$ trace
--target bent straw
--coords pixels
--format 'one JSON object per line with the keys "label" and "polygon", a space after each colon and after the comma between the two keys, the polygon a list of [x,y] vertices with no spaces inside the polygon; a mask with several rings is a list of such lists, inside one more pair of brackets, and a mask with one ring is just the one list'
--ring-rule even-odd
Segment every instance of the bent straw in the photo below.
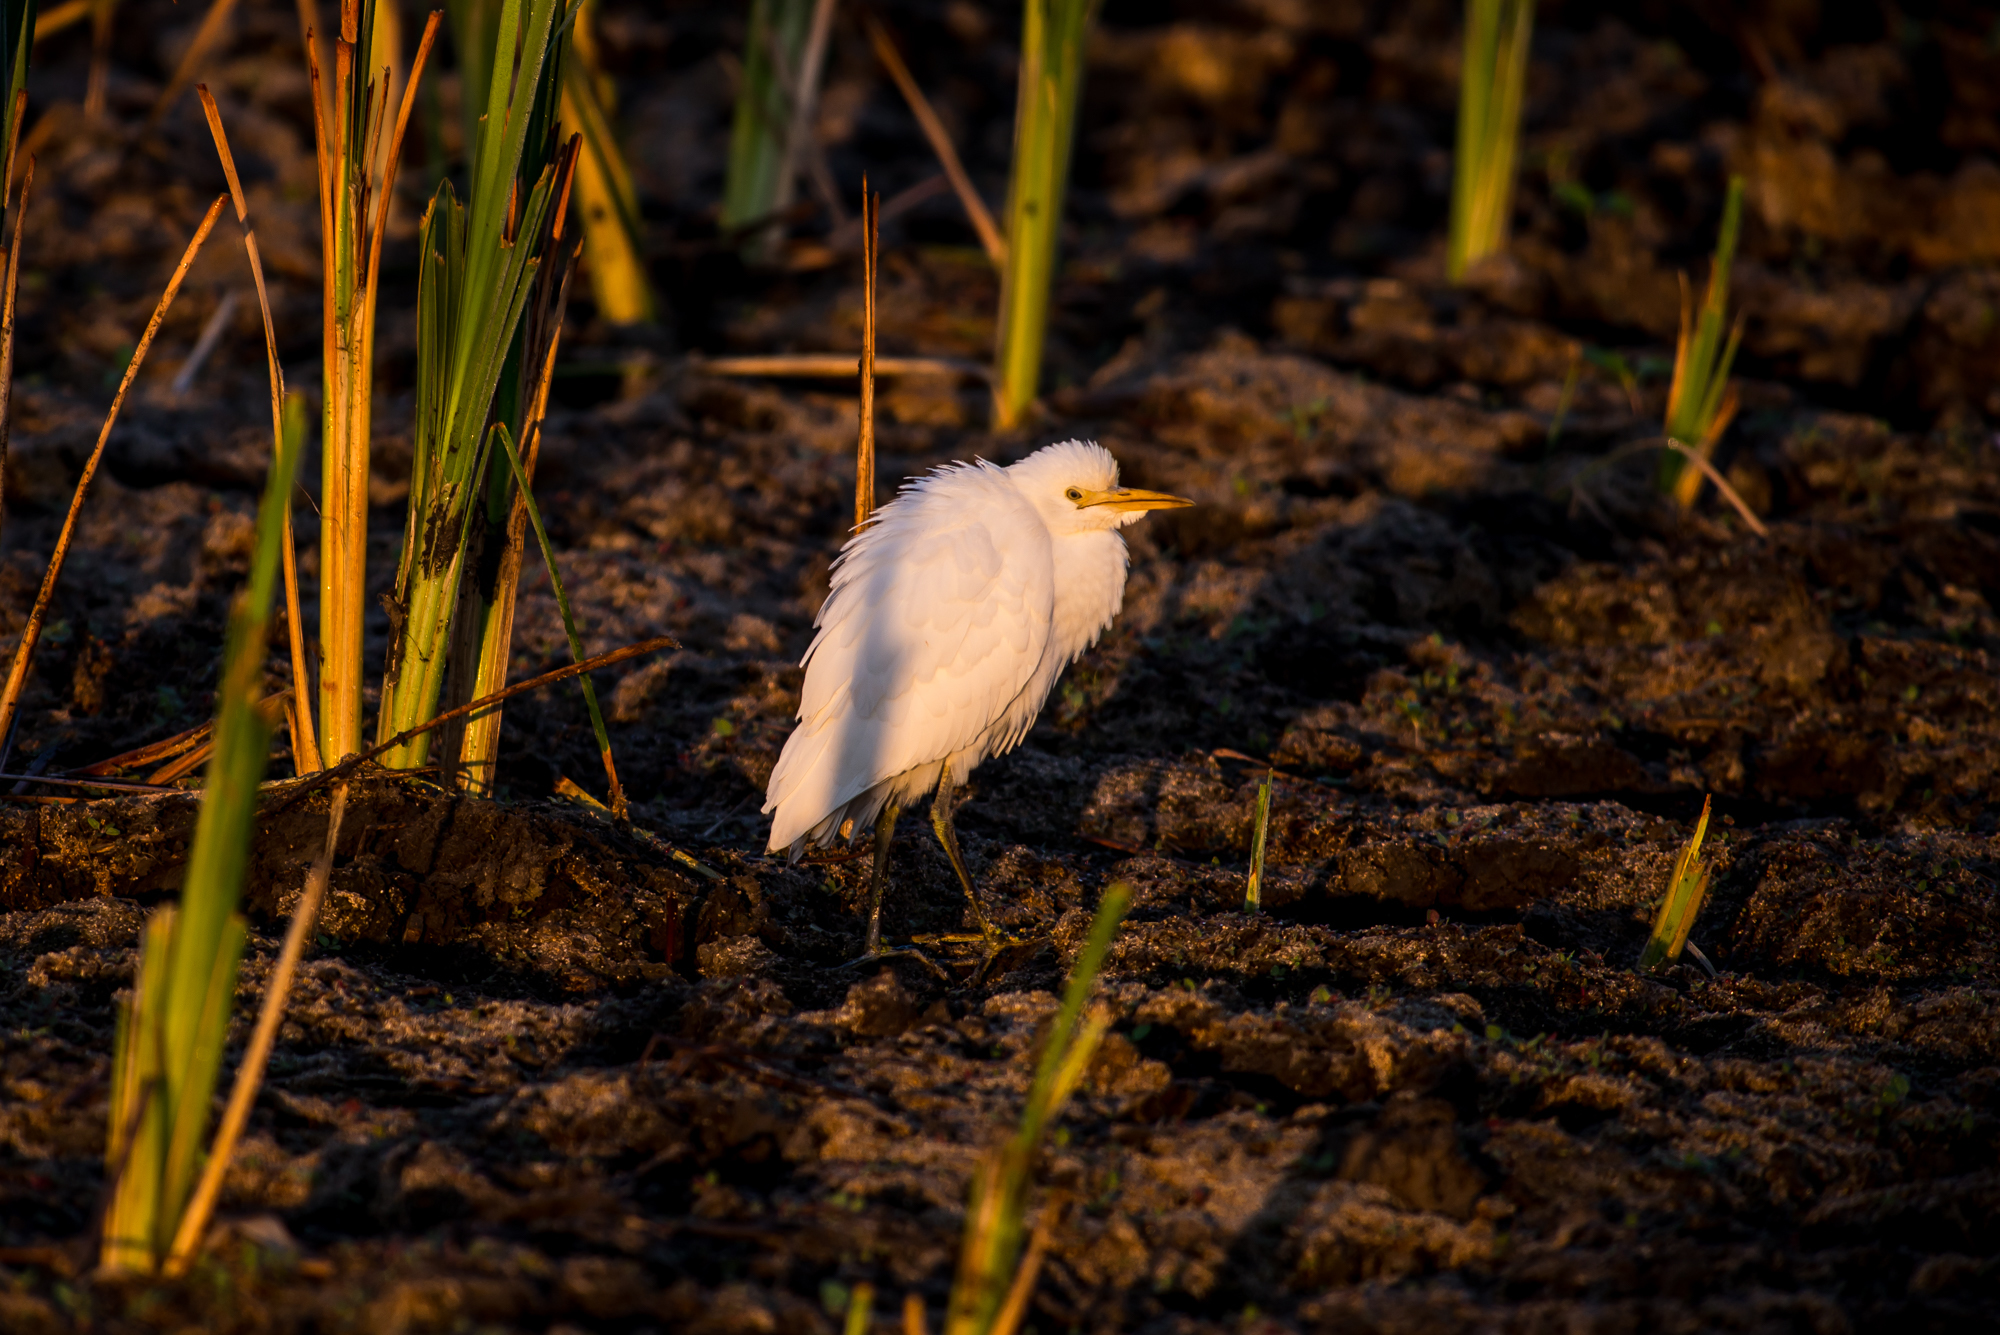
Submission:
{"label": "bent straw", "polygon": [[[842,353],[803,353],[797,354],[747,355],[707,359],[689,358],[689,368],[718,376],[825,378],[842,378],[855,372],[855,362]],[[877,357],[873,360],[874,372],[879,377],[941,375],[986,378],[991,374],[989,367],[961,359],[933,357]]]}
{"label": "bent straw", "polygon": [[75,533],[81,508],[104,453],[109,437],[127,395],[164,320],[194,260],[229,199],[220,194],[209,207],[173,273],[134,352],[113,399],[94,448],[79,479],[54,552],[12,660],[4,688],[0,688],[0,738],[7,735],[13,724],[27,673],[57,581]]}
{"label": "bent straw", "polygon": [[871,14],[864,18],[873,49],[905,98],[952,185],[989,258],[996,268],[1006,265],[1007,243],[990,211],[969,178],[944,127],[880,22]]}
{"label": "bent straw", "polygon": [[[283,448],[284,379],[275,336],[274,323],[256,236],[248,215],[245,196],[216,102],[205,83],[197,86],[198,95],[221,161],[243,237],[261,313],[266,344],[275,460]],[[298,590],[296,556],[289,496],[281,514],[280,547],[295,709],[290,714],[294,769],[302,774],[323,768],[313,722]],[[218,9],[234,0],[216,0]]]}
{"label": "bent straw", "polygon": [[311,936],[326,891],[345,812],[348,788],[344,783],[334,790],[322,852],[311,868],[277,960],[272,969],[255,1028],[241,1062],[202,1175],[182,1217],[165,1266],[165,1274],[172,1278],[186,1272],[211,1215],[231,1158],[247,1121],[283,1018],[284,1009],[305,944]]}

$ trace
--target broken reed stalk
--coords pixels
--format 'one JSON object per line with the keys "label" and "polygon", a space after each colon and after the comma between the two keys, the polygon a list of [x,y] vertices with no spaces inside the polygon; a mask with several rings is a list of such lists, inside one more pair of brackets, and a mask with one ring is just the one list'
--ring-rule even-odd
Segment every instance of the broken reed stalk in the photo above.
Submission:
{"label": "broken reed stalk", "polygon": [[1701,850],[1709,820],[1711,799],[1705,794],[1703,808],[1693,834],[1678,856],[1670,882],[1638,965],[1641,970],[1651,970],[1677,959],[1686,944],[1690,929],[1702,905],[1710,877],[1710,869],[1701,858]]}
{"label": "broken reed stalk", "polygon": [[575,189],[593,298],[599,314],[615,326],[650,322],[657,318],[658,305],[645,268],[639,208],[630,170],[611,125],[604,77],[600,72],[597,43],[589,22],[596,5],[585,0],[570,30],[571,59],[563,61],[561,116],[581,133],[586,151],[578,162]]}
{"label": "broken reed stalk", "polygon": [[[274,459],[284,446],[285,387],[270,302],[256,236],[248,215],[247,202],[218,108],[205,83],[196,89],[219,156],[239,223],[260,309],[266,346]],[[302,774],[323,768],[313,721],[297,577],[296,554],[289,494],[282,515],[281,556],[294,703],[290,712],[292,753],[295,772]],[[217,9],[230,0],[216,0]]]}
{"label": "broken reed stalk", "polygon": [[1534,8],[1533,0],[1466,0],[1461,58],[1460,97],[1447,250],[1448,281],[1459,283],[1473,263],[1505,247],[1517,157]]}
{"label": "broken reed stalk", "polygon": [[[855,372],[855,363],[842,353],[802,353],[689,359],[690,369],[720,376],[756,376],[840,379]],[[877,357],[873,363],[877,377],[910,376],[944,376],[988,378],[990,368],[964,359],[933,357]]]}
{"label": "broken reed stalk", "polygon": [[164,1271],[171,1277],[185,1273],[205,1232],[234,1151],[247,1122],[282,1021],[285,1006],[305,945],[311,938],[326,891],[345,812],[348,788],[344,783],[334,789],[322,851],[310,869],[279,954],[270,971],[256,1025],[238,1067],[229,1099],[201,1176],[173,1238]]}
{"label": "broken reed stalk", "polygon": [[1003,267],[997,327],[994,396],[996,425],[1005,430],[1018,426],[1038,396],[1050,301],[1058,260],[1058,239],[1084,69],[1084,44],[1093,0],[1024,0],[1024,18]]}
{"label": "broken reed stalk", "polygon": [[[1730,274],[1741,226],[1743,178],[1731,176],[1706,290],[1698,319],[1694,316],[1686,273],[1680,275],[1682,306],[1674,369],[1665,419],[1666,436],[1695,450],[1704,461],[1710,458],[1736,412],[1738,399],[1728,378],[1743,330],[1743,313],[1739,311],[1733,323],[1728,322],[1727,303]],[[1671,491],[1684,508],[1693,506],[1703,474],[1687,467],[1681,456],[1671,452],[1661,457],[1659,488]]]}
{"label": "broken reed stalk", "polygon": [[8,736],[14,722],[25,681],[60,574],[74,536],[84,500],[103,457],[108,439],[127,395],[166,316],[197,254],[228,202],[227,194],[218,196],[208,208],[173,273],[124,372],[92,452],[84,466],[42,582],[12,658],[4,687],[0,689],[0,739]]}
{"label": "broken reed stalk", "polygon": [[875,426],[874,416],[877,328],[876,290],[879,247],[879,193],[870,192],[865,176],[863,182],[863,260],[864,276],[863,347],[859,365],[859,410],[854,531],[864,528],[874,513],[876,490]]}
{"label": "broken reed stalk", "polygon": [[741,78],[733,121],[720,224],[725,233],[745,232],[744,255],[754,264],[769,260],[781,231],[773,216],[778,210],[779,184],[786,159],[786,132],[796,87],[788,91],[783,77],[800,68],[804,45],[809,33],[815,0],[751,0]]}
{"label": "broken reed stalk", "polygon": [[1256,801],[1249,873],[1244,906],[1246,912],[1254,913],[1261,911],[1261,894],[1265,863],[1273,774],[1269,770],[1260,784]]}
{"label": "broken reed stalk", "polygon": [[[1115,931],[1130,901],[1131,887],[1119,881],[1106,889],[1088,937],[1077,958],[1062,1003],[1043,1047],[1017,1129],[1007,1140],[983,1157],[973,1176],[958,1266],[944,1325],[945,1335],[1009,1335],[1024,1312],[1046,1243],[1023,1252],[1027,1196],[1045,1130],[1060,1113],[1081,1080],[1111,1021],[1109,1009],[1100,1004],[1084,1012]],[[1050,1224],[1060,1204],[1052,1200],[1045,1208],[1039,1232]]]}
{"label": "broken reed stalk", "polygon": [[5,505],[5,479],[11,440],[11,394],[15,359],[17,298],[22,228],[34,175],[35,159],[31,154],[22,184],[20,206],[13,219],[12,233],[8,246],[4,301],[0,301],[0,531],[4,531]]}
{"label": "broken reed stalk", "polygon": [[324,90],[312,0],[300,0],[301,20],[312,91],[320,193],[323,270],[319,722],[321,759],[328,764],[362,749],[362,627],[367,608],[368,477],[372,430],[373,354],[381,253],[394,183],[417,87],[442,19],[433,10],[412,63],[396,119],[384,146],[388,91],[357,69],[358,53],[374,50],[374,0],[340,0],[340,34],[333,46],[334,81],[330,99]]}
{"label": "broken reed stalk", "polygon": [[993,266],[1000,269],[1006,264],[1007,245],[993,216],[965,170],[946,129],[909,70],[885,28],[871,13],[863,17],[875,54],[898,87],[928,140]]}
{"label": "broken reed stalk", "polygon": [[[472,506],[465,559],[473,577],[462,584],[451,630],[451,649],[443,700],[447,707],[503,687],[511,664],[511,645],[528,516],[525,501],[507,464],[496,457],[488,470],[484,503]],[[579,136],[573,135],[553,161],[560,192],[535,248],[540,257],[520,334],[503,376],[495,411],[500,424],[517,423],[525,448],[525,475],[531,484],[538,457],[556,358],[580,241],[567,231],[569,200],[586,156]],[[441,753],[448,763],[456,758],[458,784],[470,794],[491,795],[497,764],[502,717],[496,709],[442,731]],[[625,799],[603,744],[612,797],[622,819]],[[591,688],[584,693],[594,706]]]}
{"label": "broken reed stalk", "polygon": [[[405,729],[436,714],[448,680],[469,681],[493,606],[492,574],[499,552],[487,535],[506,526],[511,482],[506,467],[490,452],[489,422],[502,421],[518,436],[522,420],[523,319],[532,298],[549,290],[536,282],[551,241],[552,212],[566,208],[578,145],[574,140],[559,153],[553,138],[559,98],[560,0],[505,4],[501,16],[519,25],[496,33],[496,58],[473,154],[465,206],[448,180],[439,187],[424,215],[420,245],[415,445],[404,538],[393,591],[391,643],[383,677],[378,737]],[[427,764],[432,740],[427,732],[387,757],[391,768],[416,768]]]}
{"label": "broken reed stalk", "polygon": [[102,1266],[109,1272],[153,1273],[174,1244],[195,1185],[247,930],[238,906],[249,865],[249,847],[272,728],[257,705],[274,591],[279,577],[282,520],[306,437],[304,406],[295,399],[285,415],[282,450],[272,464],[259,508],[250,578],[231,608],[221,678],[216,695],[214,743],[178,906],[156,912],[146,934],[134,999],[123,1011],[113,1065],[108,1162],[122,1163],[103,1225]]}

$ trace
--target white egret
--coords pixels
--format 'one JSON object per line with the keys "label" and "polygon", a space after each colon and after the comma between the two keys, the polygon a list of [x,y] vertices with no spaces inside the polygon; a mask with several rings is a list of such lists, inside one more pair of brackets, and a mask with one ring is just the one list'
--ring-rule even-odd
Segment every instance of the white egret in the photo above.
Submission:
{"label": "white egret", "polygon": [[994,937],[958,847],[950,797],[983,759],[1012,749],[1026,735],[1062,670],[1097,640],[1121,608],[1129,557],[1118,530],[1152,510],[1192,505],[1182,497],[1120,487],[1115,457],[1095,442],[1070,441],[1046,446],[1011,466],[957,462],[910,481],[843,548],[809,648],[798,720],[769,781],[764,812],[775,814],[768,847],[794,856],[874,824],[875,843],[866,954],[879,953],[881,896],[888,849],[899,810],[935,789],[931,821],[988,940]]}

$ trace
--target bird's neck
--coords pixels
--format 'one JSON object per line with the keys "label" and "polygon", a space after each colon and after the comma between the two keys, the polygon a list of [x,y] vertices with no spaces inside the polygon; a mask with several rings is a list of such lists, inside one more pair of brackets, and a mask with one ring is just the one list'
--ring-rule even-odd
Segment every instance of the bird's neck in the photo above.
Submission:
{"label": "bird's neck", "polygon": [[1098,531],[1057,537],[1053,544],[1054,601],[1050,648],[1058,663],[1067,664],[1091,646],[1114,619],[1120,607],[1127,576],[1128,556],[1123,538],[1115,531]]}

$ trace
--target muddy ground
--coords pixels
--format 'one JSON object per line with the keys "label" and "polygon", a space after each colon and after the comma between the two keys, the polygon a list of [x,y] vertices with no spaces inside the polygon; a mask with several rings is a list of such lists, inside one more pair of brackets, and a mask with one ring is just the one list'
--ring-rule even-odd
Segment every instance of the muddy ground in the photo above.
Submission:
{"label": "muddy ground", "polygon": [[[578,296],[540,488],[590,649],[672,631],[687,647],[602,680],[635,819],[621,827],[553,794],[560,778],[603,792],[583,708],[563,689],[508,706],[498,805],[459,800],[423,778],[371,780],[348,818],[327,907],[203,1267],[183,1284],[91,1280],[113,1012],[145,910],[176,892],[193,797],[0,805],[0,1326],[8,1330],[831,1332],[854,1283],[943,1310],[972,1162],[1016,1115],[1036,1034],[1105,885],[1136,892],[1103,985],[1117,1021],[1042,1170],[1068,1201],[1027,1326],[1046,1331],[1963,1331],[2000,1326],[2000,725],[1993,657],[2000,648],[2000,47],[1978,7],[1542,5],[1512,252],[1456,291],[1441,284],[1457,6],[1252,0],[1106,5],[1094,44],[1043,415],[1019,435],[990,435],[979,386],[937,379],[884,384],[884,477],[1083,435],[1109,444],[1133,481],[1200,500],[1132,529],[1133,579],[1119,623],[1065,678],[1027,743],[978,772],[959,827],[989,905],[1022,944],[976,983],[970,956],[856,969],[865,863],[765,858],[757,802],[796,705],[802,653],[851,496],[852,387],[717,379],[686,354],[856,347],[859,275],[808,203],[788,272],[747,272],[713,227],[740,21],[733,6],[607,4],[600,18],[668,316],[656,330],[613,331]],[[245,265],[225,225],[176,305],[88,503],[8,768],[57,774],[203,719],[268,441],[255,307],[242,303],[186,393],[170,381]],[[16,412],[0,547],[0,632],[16,635],[118,369],[219,174],[190,100],[147,118],[198,13],[132,0],[116,26],[103,120],[82,117],[90,43],[78,28],[37,51]],[[315,385],[318,286],[309,120],[291,5],[248,3],[210,75],[246,165],[292,383]],[[1728,171],[1745,173],[1743,408],[1718,462],[1770,532],[1760,539],[1710,492],[1683,514],[1651,485],[1683,269],[1701,282]],[[996,284],[948,195],[896,218],[884,236],[884,352],[985,356]],[[885,7],[990,199],[1003,193],[1015,11],[959,0]],[[386,586],[407,483],[414,217],[456,126],[448,77],[435,130],[413,153],[386,282],[375,529]],[[843,19],[819,126],[836,180],[900,191],[935,172],[914,124]],[[240,1005],[253,1006],[325,820],[324,797],[275,794],[259,830]],[[1705,793],[1715,797],[1715,886],[1693,936],[1722,972],[1634,973],[1648,919]],[[960,930],[967,914],[942,856],[914,821],[896,847],[884,922],[892,939]],[[566,659],[546,576],[524,588],[516,676]],[[1241,912],[1254,791],[1276,765],[1266,912]],[[308,584],[317,524],[301,506]]]}

